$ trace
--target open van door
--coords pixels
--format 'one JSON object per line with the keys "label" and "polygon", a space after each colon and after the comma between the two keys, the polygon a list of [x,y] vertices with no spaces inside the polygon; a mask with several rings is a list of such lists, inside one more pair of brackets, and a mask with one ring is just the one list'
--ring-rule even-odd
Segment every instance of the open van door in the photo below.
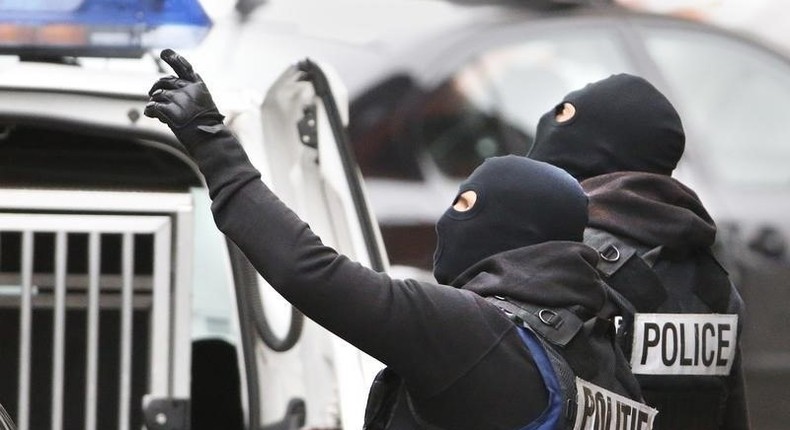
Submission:
{"label": "open van door", "polygon": [[[366,266],[378,271],[387,271],[387,260],[376,222],[369,210],[360,175],[348,144],[345,129],[348,116],[345,91],[330,70],[306,59],[287,69],[270,88],[260,110],[261,132],[260,141],[256,142],[254,126],[229,122],[236,132],[252,132],[246,137],[239,135],[251,160],[261,172],[263,179],[285,203],[307,222],[326,244]],[[257,274],[239,251],[232,248],[231,257],[238,298],[247,377],[250,428],[277,429],[317,428],[358,429],[362,427],[367,396],[370,385],[381,364],[307,319],[292,308]]]}

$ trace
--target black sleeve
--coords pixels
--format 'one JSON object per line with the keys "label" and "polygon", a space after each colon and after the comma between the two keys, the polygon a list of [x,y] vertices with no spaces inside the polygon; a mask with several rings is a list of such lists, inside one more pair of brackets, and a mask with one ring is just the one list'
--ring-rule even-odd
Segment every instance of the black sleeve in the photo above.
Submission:
{"label": "black sleeve", "polygon": [[446,286],[407,280],[396,280],[351,261],[323,243],[301,219],[281,202],[261,180],[259,172],[252,166],[238,141],[224,126],[212,126],[181,134],[181,140],[188,140],[191,154],[205,176],[213,202],[212,209],[217,226],[241,249],[261,275],[290,302],[311,319],[392,368],[405,380],[410,390],[429,396],[445,388],[476,364],[498,344],[512,325],[502,314],[474,293]]}

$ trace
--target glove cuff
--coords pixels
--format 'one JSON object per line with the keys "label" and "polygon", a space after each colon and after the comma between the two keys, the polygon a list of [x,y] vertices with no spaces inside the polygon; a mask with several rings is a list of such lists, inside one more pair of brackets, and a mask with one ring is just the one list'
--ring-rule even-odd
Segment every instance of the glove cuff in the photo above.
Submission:
{"label": "glove cuff", "polygon": [[215,111],[212,113],[205,113],[198,115],[186,124],[180,127],[172,127],[172,131],[185,148],[190,156],[194,155],[197,146],[212,138],[216,137],[219,133],[226,132],[230,134],[223,122],[224,116]]}

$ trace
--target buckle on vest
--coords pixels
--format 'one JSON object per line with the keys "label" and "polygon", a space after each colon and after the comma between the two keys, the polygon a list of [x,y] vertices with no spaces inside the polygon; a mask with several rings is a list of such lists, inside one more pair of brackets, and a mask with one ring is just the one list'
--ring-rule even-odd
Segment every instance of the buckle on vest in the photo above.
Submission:
{"label": "buckle on vest", "polygon": [[614,245],[610,244],[605,248],[601,251],[598,252],[600,256],[604,261],[612,263],[613,262],[617,262],[620,258],[621,255],[619,249]]}
{"label": "buckle on vest", "polygon": [[554,327],[560,326],[562,319],[557,312],[549,309],[541,309],[538,313],[539,320],[545,324]]}

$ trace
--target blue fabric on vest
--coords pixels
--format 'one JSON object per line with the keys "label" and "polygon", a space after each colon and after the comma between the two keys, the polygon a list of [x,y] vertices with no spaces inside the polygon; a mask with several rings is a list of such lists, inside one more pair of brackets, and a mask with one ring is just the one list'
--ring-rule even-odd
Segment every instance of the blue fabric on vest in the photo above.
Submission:
{"label": "blue fabric on vest", "polygon": [[560,421],[563,417],[563,397],[559,382],[548,356],[543,346],[534,333],[522,326],[518,326],[518,331],[520,336],[529,350],[538,369],[542,377],[549,394],[549,401],[548,405],[539,418],[519,430],[555,430],[559,428]]}

